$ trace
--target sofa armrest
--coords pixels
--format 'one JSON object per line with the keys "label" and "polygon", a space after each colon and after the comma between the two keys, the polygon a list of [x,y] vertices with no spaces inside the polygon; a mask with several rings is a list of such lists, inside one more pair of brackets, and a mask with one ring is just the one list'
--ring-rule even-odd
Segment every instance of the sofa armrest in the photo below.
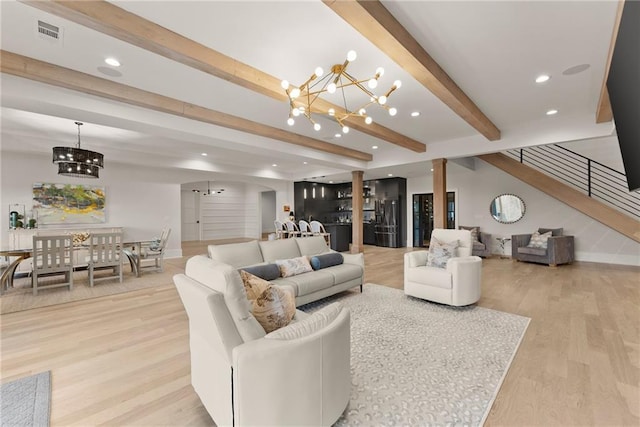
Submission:
{"label": "sofa armrest", "polygon": [[521,234],[519,235],[512,235],[511,238],[512,258],[517,260],[517,251],[518,247],[523,247],[528,245],[531,238],[531,234]]}
{"label": "sofa armrest", "polygon": [[323,328],[307,335],[292,339],[272,339],[264,338],[244,343],[233,349],[233,383],[234,417],[236,425],[329,425],[336,421],[348,403],[351,385],[350,364],[350,315],[348,309],[342,308],[336,318]]}
{"label": "sofa armrest", "polygon": [[547,241],[547,251],[549,263],[553,265],[569,263],[574,261],[574,236],[551,236]]}
{"label": "sofa armrest", "polygon": [[344,263],[349,264],[353,264],[361,266],[364,270],[365,263],[364,265],[364,254],[362,253],[358,253],[354,254],[341,252],[341,255],[342,253],[344,259]]}

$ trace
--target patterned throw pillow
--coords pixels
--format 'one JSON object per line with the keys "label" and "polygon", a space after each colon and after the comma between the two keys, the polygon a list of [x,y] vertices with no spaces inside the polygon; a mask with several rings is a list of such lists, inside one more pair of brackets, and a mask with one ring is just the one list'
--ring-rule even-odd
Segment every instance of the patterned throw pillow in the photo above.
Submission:
{"label": "patterned throw pillow", "polygon": [[458,240],[451,242],[442,242],[437,239],[432,237],[430,243],[427,260],[427,266],[441,268],[446,268],[447,261],[451,258],[456,256],[458,246],[460,245]]}
{"label": "patterned throw pillow", "polygon": [[295,315],[295,298],[291,290],[276,286],[265,280],[241,270],[240,274],[242,278],[247,296],[251,303],[253,315],[267,333],[271,332],[288,325]]}
{"label": "patterned throw pillow", "polygon": [[276,260],[275,263],[279,266],[281,277],[288,277],[304,273],[313,271],[312,267],[309,262],[308,258],[305,256],[301,256],[301,257],[283,260]]}
{"label": "patterned throw pillow", "polygon": [[537,231],[535,231],[532,235],[529,243],[526,247],[547,249],[548,238],[552,236],[552,232],[550,231],[542,234]]}

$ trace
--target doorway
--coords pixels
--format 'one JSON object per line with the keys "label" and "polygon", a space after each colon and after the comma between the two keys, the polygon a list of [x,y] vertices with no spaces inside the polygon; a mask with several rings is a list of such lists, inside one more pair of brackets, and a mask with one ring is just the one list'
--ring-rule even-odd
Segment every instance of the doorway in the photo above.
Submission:
{"label": "doorway", "polygon": [[[434,227],[433,216],[433,193],[424,193],[420,194],[413,194],[413,204],[412,208],[413,216],[413,247],[428,247],[430,239],[431,233]],[[456,223],[455,191],[447,192],[447,229],[455,229]]]}
{"label": "doorway", "polygon": [[189,190],[181,192],[181,225],[182,241],[196,241],[201,240],[200,225],[200,193]]}

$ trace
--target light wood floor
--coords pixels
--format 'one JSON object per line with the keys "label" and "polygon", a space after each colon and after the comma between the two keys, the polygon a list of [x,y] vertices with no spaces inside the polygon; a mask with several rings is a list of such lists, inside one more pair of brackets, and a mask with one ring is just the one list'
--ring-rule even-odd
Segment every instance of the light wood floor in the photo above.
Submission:
{"label": "light wood floor", "polygon": [[[584,262],[555,268],[494,258],[483,262],[483,295],[480,306],[531,317],[532,321],[490,413],[486,426],[563,426],[567,425],[640,426],[640,269]],[[46,370],[52,370],[52,425],[213,425],[190,385],[188,332],[187,319],[176,291],[171,284],[127,293],[1,315],[1,382]],[[402,256],[408,249],[389,249],[365,246],[366,282],[402,288]],[[184,244],[184,256],[205,252],[204,243]]]}

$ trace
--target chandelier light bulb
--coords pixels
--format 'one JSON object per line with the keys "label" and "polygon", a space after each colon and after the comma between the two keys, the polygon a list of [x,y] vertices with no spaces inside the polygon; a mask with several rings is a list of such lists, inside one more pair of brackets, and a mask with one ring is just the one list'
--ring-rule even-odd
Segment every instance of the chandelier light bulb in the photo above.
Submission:
{"label": "chandelier light bulb", "polygon": [[292,110],[292,114],[294,117],[298,117],[301,113],[300,114],[300,110],[298,110],[297,108]]}
{"label": "chandelier light bulb", "polygon": [[397,113],[397,109],[392,107],[388,111],[390,116],[395,116]]}
{"label": "chandelier light bulb", "polygon": [[305,110],[305,107],[303,106],[299,106],[298,109],[302,112],[306,111]]}
{"label": "chandelier light bulb", "polygon": [[315,70],[315,76],[319,78],[320,77],[324,74],[322,73],[324,73],[322,68],[321,67],[317,67]]}
{"label": "chandelier light bulb", "polygon": [[287,90],[289,87],[289,82],[286,80],[282,80],[281,85],[281,87],[285,90]]}
{"label": "chandelier light bulb", "polygon": [[331,94],[335,93],[337,88],[335,83],[331,82],[327,87],[327,91]]}
{"label": "chandelier light bulb", "polygon": [[293,88],[290,93],[290,97],[293,99],[297,98],[300,94],[300,89],[298,88]]}
{"label": "chandelier light bulb", "polygon": [[368,87],[371,89],[375,89],[377,87],[378,83],[377,79],[373,78],[371,78],[368,82]]}
{"label": "chandelier light bulb", "polygon": [[387,97],[385,95],[381,95],[378,99],[378,103],[381,105],[385,105],[387,101]]}
{"label": "chandelier light bulb", "polygon": [[321,129],[321,125],[319,123],[315,123],[314,125],[314,129],[315,131],[319,131]]}
{"label": "chandelier light bulb", "polygon": [[350,50],[347,55],[347,60],[351,62],[356,60],[357,56],[357,54],[354,50]]}
{"label": "chandelier light bulb", "polygon": [[331,107],[328,111],[328,113],[330,116],[334,116],[335,114],[335,110],[332,108]]}
{"label": "chandelier light bulb", "polygon": [[362,108],[358,111],[359,115],[364,116],[366,114],[366,110],[363,108]]}
{"label": "chandelier light bulb", "polygon": [[384,68],[380,67],[379,66],[376,70],[376,74],[379,78],[380,77],[384,75]]}
{"label": "chandelier light bulb", "polygon": [[345,134],[349,133],[349,129],[350,130],[348,126],[343,126],[342,130],[344,134]]}
{"label": "chandelier light bulb", "polygon": [[370,116],[367,116],[365,119],[365,123],[367,124],[371,124],[373,120],[372,119]]}
{"label": "chandelier light bulb", "polygon": [[289,119],[288,117],[287,123],[289,126],[293,126],[295,122],[295,121],[291,116]]}
{"label": "chandelier light bulb", "polygon": [[394,80],[393,86],[397,89],[401,87],[402,86],[402,82],[400,80],[396,80],[395,82]]}

